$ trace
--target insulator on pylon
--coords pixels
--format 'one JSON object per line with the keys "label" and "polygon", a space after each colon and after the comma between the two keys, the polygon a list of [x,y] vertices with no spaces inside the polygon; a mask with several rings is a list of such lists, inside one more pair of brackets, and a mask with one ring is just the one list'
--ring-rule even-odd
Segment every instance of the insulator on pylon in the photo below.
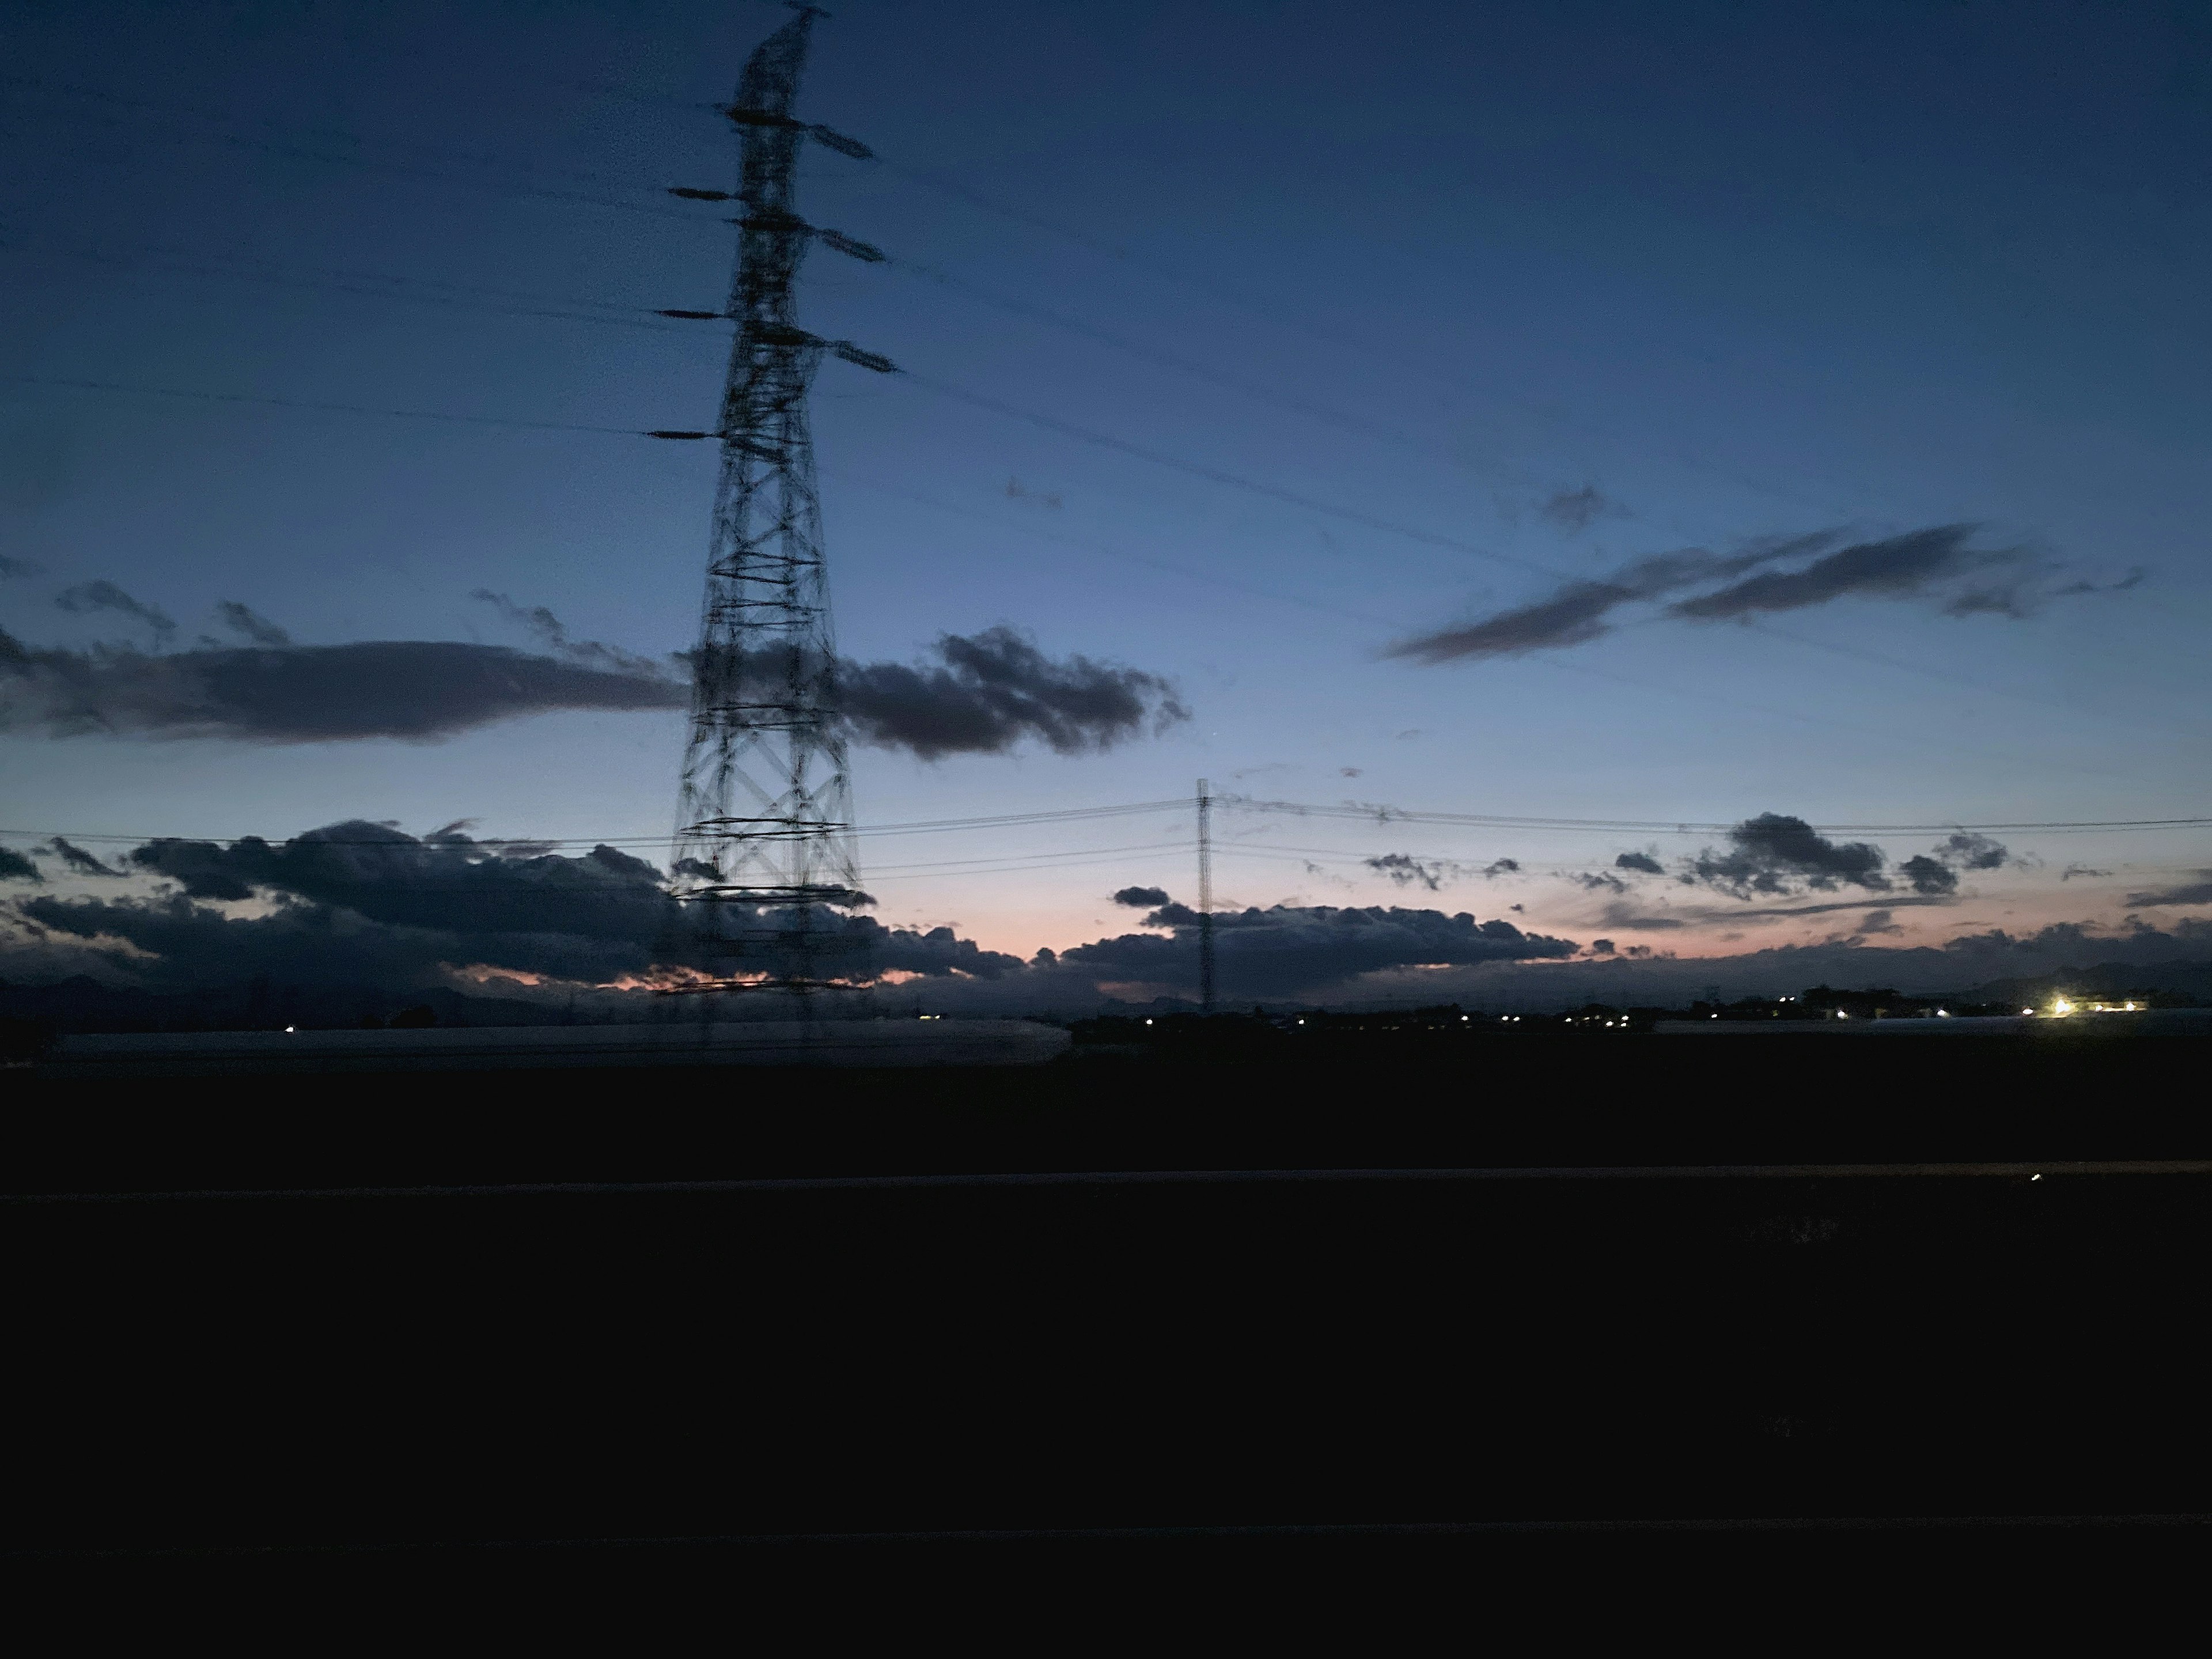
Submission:
{"label": "insulator on pylon", "polygon": [[803,347],[823,343],[818,337],[807,331],[770,320],[748,320],[744,325],[744,332],[747,338],[773,346]]}
{"label": "insulator on pylon", "polygon": [[686,199],[713,202],[723,202],[738,199],[732,192],[687,187],[668,187],[666,194]]}
{"label": "insulator on pylon", "polygon": [[836,356],[857,366],[881,374],[898,373],[897,365],[885,356],[868,351],[848,341],[830,342],[830,348]]}
{"label": "insulator on pylon", "polygon": [[807,128],[808,135],[828,148],[855,159],[867,160],[873,159],[873,152],[861,142],[838,133],[824,125],[816,125]]}
{"label": "insulator on pylon", "polygon": [[682,309],[659,309],[654,314],[676,319],[707,320],[717,320],[725,319],[726,313],[708,311]]}
{"label": "insulator on pylon", "polygon": [[651,430],[641,434],[653,439],[679,441],[696,441],[707,439],[717,434],[709,432],[685,430]]}
{"label": "insulator on pylon", "polygon": [[805,125],[787,115],[770,110],[733,105],[723,107],[723,112],[735,123],[743,125],[777,128],[801,128]]}
{"label": "insulator on pylon", "polygon": [[840,232],[824,228],[817,228],[815,233],[817,239],[834,250],[865,262],[874,263],[885,262],[889,257],[884,252],[873,245],[846,235]]}

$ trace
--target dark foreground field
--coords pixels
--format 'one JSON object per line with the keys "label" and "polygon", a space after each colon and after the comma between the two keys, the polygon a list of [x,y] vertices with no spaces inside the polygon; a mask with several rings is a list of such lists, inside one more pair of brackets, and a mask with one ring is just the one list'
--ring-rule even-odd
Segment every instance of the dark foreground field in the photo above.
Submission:
{"label": "dark foreground field", "polygon": [[786,1575],[829,1548],[852,1569],[887,1552],[1214,1552],[1297,1574],[1361,1551],[1514,1571],[1527,1553],[1732,1550],[1735,1571],[1863,1548],[2117,1553],[2132,1561],[2199,1542],[2212,1502],[2212,1430],[2199,1358],[2212,1241],[2212,1152],[2199,1039],[1542,1041],[1343,1049],[1294,1065],[1191,1054],[981,1073],[627,1072],[71,1085],[19,1078],[5,1121],[15,1435],[6,1542],[53,1571],[340,1571],[339,1563],[434,1560],[562,1577],[621,1554],[627,1571]]}

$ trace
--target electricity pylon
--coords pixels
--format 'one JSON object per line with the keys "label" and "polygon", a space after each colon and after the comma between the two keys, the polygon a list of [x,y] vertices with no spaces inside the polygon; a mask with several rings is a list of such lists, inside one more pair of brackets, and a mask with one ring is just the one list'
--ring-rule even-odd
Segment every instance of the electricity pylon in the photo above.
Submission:
{"label": "electricity pylon", "polygon": [[852,983],[823,958],[843,940],[840,908],[869,902],[860,890],[847,748],[836,704],[836,660],[807,404],[809,385],[825,350],[882,373],[895,366],[847,342],[822,340],[797,326],[793,288],[798,268],[812,238],[865,260],[884,257],[872,246],[809,225],[793,211],[793,167],[801,140],[809,137],[850,155],[869,153],[854,140],[798,121],[791,112],[817,9],[804,6],[746,60],[728,115],[741,137],[737,191],[677,191],[690,198],[742,203],[736,274],[726,313],[737,324],[717,432],[654,435],[720,438],[721,453],[700,636],[694,660],[693,715],[681,787],[669,890],[683,903],[690,953],[702,958],[708,976],[684,988],[807,991]]}

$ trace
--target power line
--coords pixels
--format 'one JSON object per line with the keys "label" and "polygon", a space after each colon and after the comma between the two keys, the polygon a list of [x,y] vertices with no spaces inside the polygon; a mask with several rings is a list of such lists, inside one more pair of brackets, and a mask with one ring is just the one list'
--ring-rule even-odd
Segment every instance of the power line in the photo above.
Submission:
{"label": "power line", "polygon": [[[306,149],[295,143],[252,137],[241,133],[172,126],[170,130],[204,142],[293,159],[351,167],[400,177],[454,184],[495,193],[590,205],[695,224],[705,223],[694,214],[659,202],[646,204],[508,180],[477,179],[425,166]],[[440,159],[537,172],[527,164],[398,141],[366,139],[332,129],[307,129],[309,136],[347,143],[410,149]],[[70,95],[106,100],[121,106],[154,112],[157,119],[165,107],[86,89],[64,88]],[[110,127],[120,125],[120,118],[62,109],[44,112]],[[184,106],[167,107],[219,125],[237,118]],[[604,175],[568,174],[627,189],[659,191],[660,188],[605,179]],[[39,85],[34,77],[0,77]]]}
{"label": "power line", "polygon": [[611,175],[577,168],[545,167],[539,164],[404,139],[367,137],[343,129],[286,123],[273,119],[240,117],[235,111],[193,104],[133,98],[101,88],[31,75],[0,75],[0,84],[30,88],[52,94],[104,104],[163,118],[180,114],[219,125],[250,125],[276,131],[342,143],[409,151],[434,158],[468,162],[623,189],[651,190],[656,187]]}
{"label": "power line", "polygon": [[[1161,262],[1142,258],[1073,226],[994,199],[959,182],[925,170],[906,167],[877,155],[871,164],[965,202],[988,213],[1053,234],[1109,259],[1145,270],[1278,327],[1377,357],[1435,380],[1435,366],[1386,351],[1366,340],[1278,312],[1237,292],[1205,281]],[[1830,513],[1835,509],[1800,492],[1778,488],[1770,482],[1729,471],[1689,454],[1648,449],[1644,452],[1674,465],[1716,477],[1771,499]],[[1634,441],[1531,400],[1493,394],[1486,400],[1604,441],[1634,445]],[[1469,386],[1455,380],[1452,390],[1458,395],[1470,395]]]}
{"label": "power line", "polygon": [[936,860],[871,866],[867,878],[930,871],[952,872],[988,873],[994,870],[1054,867],[1061,861],[1093,861],[1145,853],[1188,850],[1194,843],[1190,837],[1110,848],[1073,849],[1065,853],[1039,853],[975,860]]}
{"label": "power line", "polygon": [[1013,404],[909,370],[902,370],[902,377],[935,393],[1103,448],[1123,453],[1159,466],[1425,544],[1486,559],[1563,581],[1572,579],[1551,567],[1472,543],[1385,519],[1200,463],[1192,462],[1092,428]]}
{"label": "power line", "polygon": [[[676,322],[648,320],[658,313],[646,307],[619,307],[586,300],[519,294],[377,273],[325,272],[295,276],[278,269],[242,270],[164,257],[117,253],[94,246],[59,247],[18,240],[0,240],[0,249],[37,258],[68,259],[126,270],[213,276],[312,292],[337,293],[478,313],[574,321],[673,335],[691,331]],[[457,289],[452,293],[417,293],[407,289],[416,286]]]}
{"label": "power line", "polygon": [[[1450,824],[1527,832],[1579,832],[1649,835],[1717,835],[1739,828],[1738,822],[1643,818],[1588,818],[1547,815],[1467,814],[1352,803],[1323,804],[1261,799],[1233,794],[1212,796],[1217,809],[1377,824]],[[434,853],[596,846],[664,846],[668,836],[616,836],[555,837],[526,836],[489,837],[458,843],[408,837],[199,836],[0,828],[0,837],[19,840],[62,838],[76,843],[146,843],[165,840],[218,843],[263,839],[269,846],[391,847]],[[2093,833],[2212,829],[2212,816],[2117,820],[1946,821],[1914,823],[1814,823],[1808,827],[1822,834]],[[1177,798],[1000,815],[899,822],[855,828],[863,836],[931,834],[1048,825],[1191,809],[1190,798]]]}
{"label": "power line", "polygon": [[[337,293],[486,313],[583,322],[673,335],[690,332],[684,325],[652,319],[663,314],[659,307],[623,306],[569,296],[544,295],[375,272],[325,270],[295,273],[267,264],[257,270],[200,262],[229,256],[192,255],[188,251],[138,244],[127,254],[97,246],[56,246],[17,240],[0,241],[0,249],[44,258],[70,259],[116,269],[210,276],[313,292]],[[994,292],[918,262],[894,258],[884,262],[979,301],[1112,347],[1137,358],[1284,410],[1453,465],[1471,465],[1442,446],[1427,444],[1401,429],[1303,398],[1154,348],[1043,307]],[[1528,484],[1533,476],[1501,464],[1481,469]],[[414,288],[444,289],[450,293],[410,292]],[[1101,434],[1090,441],[1115,443]]]}
{"label": "power line", "polygon": [[[1135,265],[1274,325],[1377,356],[1388,356],[1370,343],[1261,306],[1247,296],[1160,262],[1143,259],[1075,226],[998,201],[953,179],[874,156],[871,163],[996,216],[1060,236],[1109,259]],[[1150,349],[1065,315],[1003,296],[916,262],[899,262],[913,271],[977,298],[1311,416],[1437,455],[1440,451],[1389,428]],[[417,166],[301,149],[296,145],[219,131],[197,135],[205,139],[295,158],[356,167],[514,194],[605,207],[702,224],[709,222],[684,210],[498,180],[472,179]],[[623,189],[658,188],[579,169],[548,169],[501,157],[401,140],[368,139],[340,129],[312,126],[292,129],[314,140],[404,151],[444,161],[531,172]],[[124,97],[99,89],[27,76],[0,76],[0,83],[21,84],[138,112],[185,114],[220,127],[240,119],[230,112]],[[1807,499],[1758,480],[1723,474],[1742,487],[1804,505]],[[1559,413],[1517,398],[1499,400],[1558,423],[1575,424]],[[672,102],[688,109],[720,110],[720,105],[650,99],[615,88],[596,87],[644,103]],[[1717,470],[1692,458],[1671,454],[1662,458],[1711,474]],[[283,131],[283,124],[264,120],[255,125]],[[1446,454],[1442,458],[1465,465],[1465,458]],[[1430,364],[1416,364],[1424,374],[1433,371]],[[1598,434],[1617,442],[1618,434]]]}
{"label": "power line", "polygon": [[[1542,816],[1463,814],[1352,803],[1328,805],[1222,796],[1220,805],[1246,811],[1377,823],[1449,823],[1534,831],[1584,831],[1636,834],[1725,834],[1738,827],[1736,823],[1647,819],[1590,819]],[[1972,822],[1956,820],[1936,823],[1819,823],[1808,827],[1824,834],[2058,833],[2212,828],[2212,817],[2179,817],[2161,819]]]}
{"label": "power line", "polygon": [[[900,822],[855,828],[855,834],[868,836],[927,834],[1073,822],[1188,809],[1191,804],[1186,797],[1007,814]],[[416,848],[428,851],[451,850],[456,843],[398,836],[386,837],[335,837],[313,835],[267,838],[248,835],[176,837],[143,833],[61,831],[48,830],[0,829],[0,836],[20,838],[61,838],[73,842],[146,843],[165,839],[204,842],[261,840],[272,848],[290,845]],[[522,836],[472,840],[461,845],[490,850],[515,847],[553,848],[566,846],[663,846],[670,838],[663,835],[652,836],[601,836],[553,838]]]}
{"label": "power line", "polygon": [[651,436],[654,434],[635,428],[360,405],[331,402],[301,400],[241,393],[225,393],[58,377],[4,375],[0,382],[124,393],[234,404],[251,405],[526,429],[575,432],[611,435]]}
{"label": "power line", "polygon": [[1429,443],[1401,429],[1290,393],[1143,343],[1041,305],[998,292],[921,262],[891,254],[884,262],[893,268],[922,278],[976,301],[1107,346],[1137,359],[1231,391],[1259,402],[1383,442],[1434,460],[1489,472],[1524,486],[1535,487],[1536,477],[1526,470],[1496,462],[1483,467],[1443,445]]}

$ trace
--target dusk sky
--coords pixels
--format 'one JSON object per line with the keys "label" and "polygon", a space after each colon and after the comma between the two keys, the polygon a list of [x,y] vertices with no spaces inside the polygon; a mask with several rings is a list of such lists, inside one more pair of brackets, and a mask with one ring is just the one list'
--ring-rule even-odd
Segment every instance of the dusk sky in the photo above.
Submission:
{"label": "dusk sky", "polygon": [[[1531,975],[1646,950],[1698,959],[1820,945],[1820,962],[2061,925],[2210,957],[2207,830],[1865,830],[2202,817],[2212,611],[2212,13],[2198,3],[1541,4],[842,3],[817,24],[799,108],[877,154],[802,153],[801,210],[891,259],[807,256],[802,320],[896,362],[897,376],[825,361],[812,405],[840,648],[855,665],[940,662],[939,638],[1012,628],[1054,665],[1124,667],[1142,717],[1075,733],[1076,753],[1016,729],[991,753],[854,744],[856,806],[867,827],[1222,794],[1653,829],[1516,828],[1221,811],[1218,908],[1406,907],[1571,943]],[[731,187],[736,143],[712,106],[787,9],[764,3],[356,4],[10,5],[0,11],[0,818],[23,902],[165,903],[156,867],[88,874],[51,837],[112,862],[148,838],[280,838],[351,820],[665,856],[687,717],[660,685],[697,630],[714,447],[629,434],[713,424],[728,328],[651,313],[720,306],[729,283],[731,209],[665,192]],[[1195,899],[1188,810],[860,841],[878,919],[1025,958],[1144,931],[1128,887]],[[629,679],[641,707],[525,708],[462,731],[382,730],[343,709],[179,715],[149,687],[226,650],[307,651],[364,641],[460,641]],[[0,976],[101,960],[119,974],[162,945],[47,915]],[[1427,958],[1405,951],[1326,976],[1226,983],[1231,997],[1405,988]],[[1178,986],[1099,957],[1098,983],[1135,995]]]}

